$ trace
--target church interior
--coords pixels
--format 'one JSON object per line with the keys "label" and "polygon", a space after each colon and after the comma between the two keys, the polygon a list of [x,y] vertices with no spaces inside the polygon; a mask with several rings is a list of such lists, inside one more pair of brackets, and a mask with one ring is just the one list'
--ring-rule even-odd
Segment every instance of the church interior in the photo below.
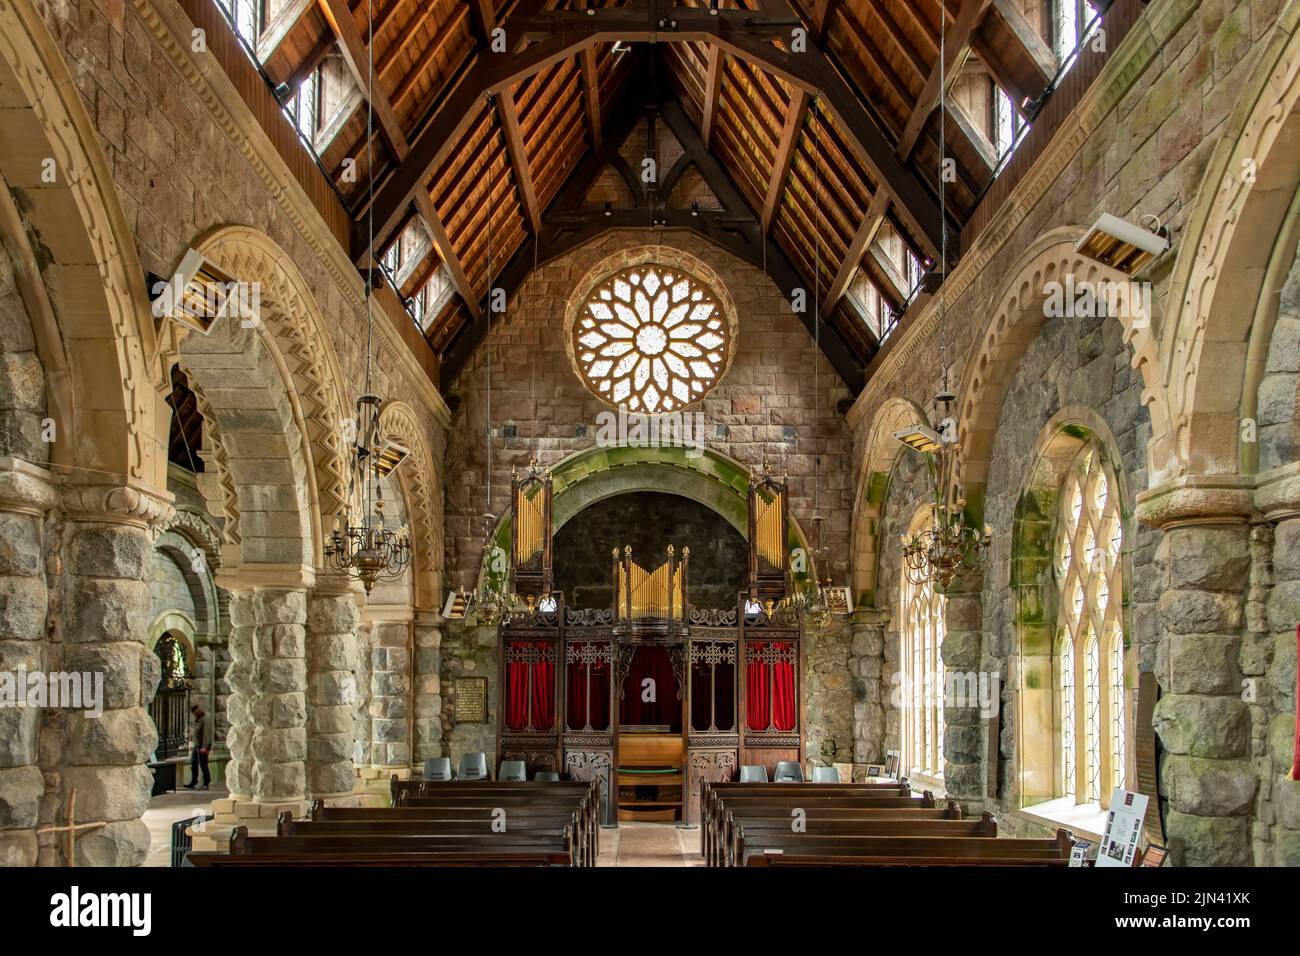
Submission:
{"label": "church interior", "polygon": [[1300,0],[0,0],[0,857],[3,867],[646,866],[1059,866],[1274,867],[1300,865],[1300,737],[1296,725],[1300,584]]}

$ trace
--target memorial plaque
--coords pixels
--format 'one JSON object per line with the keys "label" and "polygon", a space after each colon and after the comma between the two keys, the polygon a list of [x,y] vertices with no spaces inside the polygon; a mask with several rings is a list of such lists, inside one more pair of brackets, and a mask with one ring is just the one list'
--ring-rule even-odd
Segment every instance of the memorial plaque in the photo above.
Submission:
{"label": "memorial plaque", "polygon": [[487,681],[485,677],[469,677],[454,679],[455,701],[454,715],[456,724],[471,723],[487,723]]}

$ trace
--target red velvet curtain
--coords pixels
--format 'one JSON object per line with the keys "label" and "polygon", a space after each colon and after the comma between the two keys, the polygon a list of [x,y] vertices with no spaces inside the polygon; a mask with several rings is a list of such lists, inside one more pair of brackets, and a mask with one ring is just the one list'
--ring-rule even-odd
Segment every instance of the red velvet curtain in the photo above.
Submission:
{"label": "red velvet curtain", "polygon": [[[640,646],[636,650],[623,685],[624,693],[620,705],[620,723],[626,725],[667,725],[671,731],[681,731],[681,703],[677,695],[677,683],[666,647]],[[655,701],[642,701],[643,682],[648,677],[655,681]]]}
{"label": "red velvet curtain", "polygon": [[[505,725],[509,730],[520,731],[528,729],[530,704],[532,730],[547,731],[554,727],[555,664],[551,660],[539,659],[531,663],[523,661],[509,661],[506,666],[506,704]],[[507,653],[533,647],[542,652],[550,646],[546,643],[510,642],[507,647]]]}
{"label": "red velvet curtain", "polygon": [[[574,660],[567,665],[566,724],[570,730],[582,731],[588,722],[594,731],[609,730],[609,705],[608,664],[598,661],[589,664]],[[583,642],[571,645],[579,654],[585,648]],[[590,699],[588,699],[588,681],[590,685]]]}
{"label": "red velvet curtain", "polygon": [[[795,671],[793,660],[779,660],[772,664],[765,663],[760,658],[768,644],[750,644],[750,657],[746,666],[746,728],[754,733],[769,730],[769,725],[779,731],[792,731],[797,727],[796,714]],[[771,644],[774,650],[785,653],[791,651],[792,645],[786,641]]]}

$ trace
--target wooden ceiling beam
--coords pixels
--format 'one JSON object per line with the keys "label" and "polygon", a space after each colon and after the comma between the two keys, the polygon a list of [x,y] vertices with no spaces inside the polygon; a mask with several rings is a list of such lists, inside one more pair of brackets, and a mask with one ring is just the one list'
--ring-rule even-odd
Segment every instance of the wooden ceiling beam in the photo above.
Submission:
{"label": "wooden ceiling beam", "polygon": [[823,308],[828,313],[832,311],[846,292],[866,250],[871,246],[883,223],[890,205],[890,197],[882,190],[878,190],[851,241],[844,257],[826,295]]}
{"label": "wooden ceiling beam", "polygon": [[1013,37],[1033,63],[1038,72],[1042,88],[1046,88],[1051,82],[1057,70],[1056,58],[1050,47],[1033,28],[1019,8],[1009,0],[994,0],[995,7]]}
{"label": "wooden ceiling beam", "polygon": [[[410,147],[385,93],[376,85],[370,85],[368,51],[345,0],[317,0],[338,41],[346,62],[365,98],[371,105],[380,124],[380,131],[399,164],[410,154]],[[412,197],[434,248],[440,258],[447,266],[454,283],[471,313],[477,315],[481,310],[460,261],[426,190],[421,189]],[[369,240],[358,254],[354,254],[354,261],[364,264],[371,258]],[[386,248],[396,230],[392,230],[387,236],[374,235],[379,249]]]}
{"label": "wooden ceiling beam", "polygon": [[806,91],[796,89],[792,92],[776,153],[761,214],[761,223],[764,234],[768,232],[777,209],[795,156],[797,144],[803,129],[811,97]]}
{"label": "wooden ceiling beam", "polygon": [[267,63],[278,53],[281,46],[287,38],[297,27],[307,13],[316,6],[316,0],[290,0],[278,13],[265,30],[255,46],[259,63]]}
{"label": "wooden ceiling beam", "polygon": [[711,144],[714,131],[722,80],[722,51],[715,45],[710,45],[706,57],[706,69],[704,85],[703,113],[701,127],[701,138],[706,146]]}
{"label": "wooden ceiling beam", "polygon": [[510,164],[525,217],[533,234],[537,234],[540,228],[541,214],[525,143],[522,136],[517,112],[512,92],[508,88],[495,97]]}
{"label": "wooden ceiling beam", "polygon": [[602,125],[597,52],[595,46],[589,46],[580,52],[580,66],[583,82],[584,101],[587,117],[588,131],[590,135],[593,149],[600,150],[602,143]]}
{"label": "wooden ceiling beam", "polygon": [[939,105],[941,79],[944,87],[942,95],[947,96],[960,72],[960,68],[971,52],[971,41],[978,25],[994,0],[961,0],[961,7],[954,27],[944,39],[944,63],[938,62],[936,49],[936,61],[905,127],[896,149],[896,155],[901,162],[909,158],[933,112]]}

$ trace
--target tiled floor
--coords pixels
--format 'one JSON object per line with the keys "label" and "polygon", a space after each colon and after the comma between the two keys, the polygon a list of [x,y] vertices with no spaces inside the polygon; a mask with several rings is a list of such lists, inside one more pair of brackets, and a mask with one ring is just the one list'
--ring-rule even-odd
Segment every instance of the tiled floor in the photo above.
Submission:
{"label": "tiled floor", "polygon": [[229,795],[224,787],[214,787],[207,791],[191,791],[183,789],[153,798],[143,818],[150,830],[151,838],[150,852],[144,865],[154,867],[166,867],[170,865],[171,825],[176,821],[209,812],[213,800],[224,798]]}
{"label": "tiled floor", "polygon": [[698,828],[680,829],[674,824],[656,823],[632,823],[624,822],[616,829],[602,829],[599,836],[600,850],[598,860],[598,866],[666,867],[703,866],[703,860],[699,853],[700,832]]}

